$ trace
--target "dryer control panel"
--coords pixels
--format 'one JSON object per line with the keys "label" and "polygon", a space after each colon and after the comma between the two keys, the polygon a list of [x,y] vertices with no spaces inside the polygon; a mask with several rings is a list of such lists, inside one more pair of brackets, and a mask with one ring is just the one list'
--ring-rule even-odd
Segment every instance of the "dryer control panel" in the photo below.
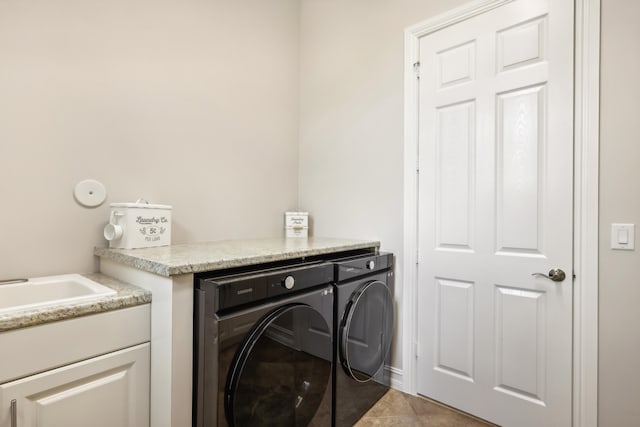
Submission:
{"label": "dryer control panel", "polygon": [[393,254],[389,253],[381,253],[365,256],[361,256],[345,258],[333,260],[335,267],[335,281],[340,282],[354,278],[363,276],[391,268],[393,265]]}

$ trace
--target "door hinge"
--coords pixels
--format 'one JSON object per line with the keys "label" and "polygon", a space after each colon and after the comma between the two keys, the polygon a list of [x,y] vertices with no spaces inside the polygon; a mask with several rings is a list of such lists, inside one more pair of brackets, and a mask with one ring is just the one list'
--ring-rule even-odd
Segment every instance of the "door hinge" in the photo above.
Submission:
{"label": "door hinge", "polygon": [[413,69],[417,79],[421,78],[420,77],[420,61],[416,61],[418,62],[413,63]]}
{"label": "door hinge", "polygon": [[418,348],[419,350],[418,342],[414,342],[414,350],[415,358],[417,359],[419,356]]}

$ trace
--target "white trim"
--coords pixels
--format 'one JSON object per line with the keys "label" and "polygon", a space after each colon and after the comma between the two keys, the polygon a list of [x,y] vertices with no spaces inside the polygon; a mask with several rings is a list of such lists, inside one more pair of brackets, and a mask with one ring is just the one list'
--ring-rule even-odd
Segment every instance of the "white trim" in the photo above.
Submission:
{"label": "white trim", "polygon": [[417,237],[417,192],[418,138],[417,120],[418,102],[418,88],[413,64],[418,61],[418,37],[407,29],[405,33],[405,61],[404,130],[404,186],[403,255],[402,268],[403,272],[402,313],[402,329],[403,333],[402,348],[402,362],[403,370],[409,374],[403,381],[402,390],[412,394],[416,394],[416,365],[414,345],[416,334],[415,327],[417,320],[417,316],[415,304],[415,295],[417,288],[417,250],[418,246]]}
{"label": "white trim", "polygon": [[[597,426],[598,330],[598,238],[599,120],[600,0],[575,0],[575,128],[574,179],[575,183],[574,224],[574,272],[577,276],[574,282],[574,343],[573,426],[580,427]],[[418,224],[417,209],[418,119],[418,87],[413,65],[419,58],[419,38],[507,3],[513,0],[477,0],[405,29],[404,180],[404,258],[402,265],[404,280],[402,321],[404,338],[402,347],[403,373],[402,389],[409,393],[416,394],[416,330],[417,308],[416,304],[417,284],[417,242]]]}
{"label": "white trim", "polygon": [[596,427],[598,422],[598,263],[598,239],[599,129],[599,91],[600,41],[600,0],[576,0],[575,21],[575,175],[574,234],[574,272],[576,276],[574,283],[574,302],[573,425],[583,427]]}
{"label": "white trim", "polygon": [[384,368],[388,373],[390,377],[390,386],[395,389],[402,390],[403,382],[403,370],[396,367],[390,366],[385,366]]}
{"label": "white trim", "polygon": [[410,35],[417,39],[468,19],[514,1],[515,0],[475,0],[437,16],[410,27],[405,30],[405,36]]}

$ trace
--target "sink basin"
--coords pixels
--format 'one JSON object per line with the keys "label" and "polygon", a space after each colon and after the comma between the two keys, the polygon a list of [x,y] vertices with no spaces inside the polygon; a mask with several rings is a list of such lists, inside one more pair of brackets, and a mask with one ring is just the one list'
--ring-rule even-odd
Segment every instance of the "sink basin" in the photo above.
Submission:
{"label": "sink basin", "polygon": [[78,274],[63,275],[43,277],[30,279],[25,282],[0,285],[0,315],[9,312],[26,310],[61,303],[68,304],[87,301],[106,296],[115,295],[116,291],[88,279]]}

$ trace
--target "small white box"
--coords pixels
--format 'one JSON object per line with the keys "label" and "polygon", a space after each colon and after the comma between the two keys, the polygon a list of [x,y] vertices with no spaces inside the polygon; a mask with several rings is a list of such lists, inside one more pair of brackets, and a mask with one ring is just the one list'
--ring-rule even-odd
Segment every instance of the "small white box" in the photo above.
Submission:
{"label": "small white box", "polygon": [[308,212],[285,212],[285,237],[290,238],[308,238]]}
{"label": "small white box", "polygon": [[109,248],[131,249],[171,245],[171,215],[172,207],[168,205],[150,204],[143,202],[133,203],[111,203],[110,223],[105,226],[104,235],[109,242]]}

